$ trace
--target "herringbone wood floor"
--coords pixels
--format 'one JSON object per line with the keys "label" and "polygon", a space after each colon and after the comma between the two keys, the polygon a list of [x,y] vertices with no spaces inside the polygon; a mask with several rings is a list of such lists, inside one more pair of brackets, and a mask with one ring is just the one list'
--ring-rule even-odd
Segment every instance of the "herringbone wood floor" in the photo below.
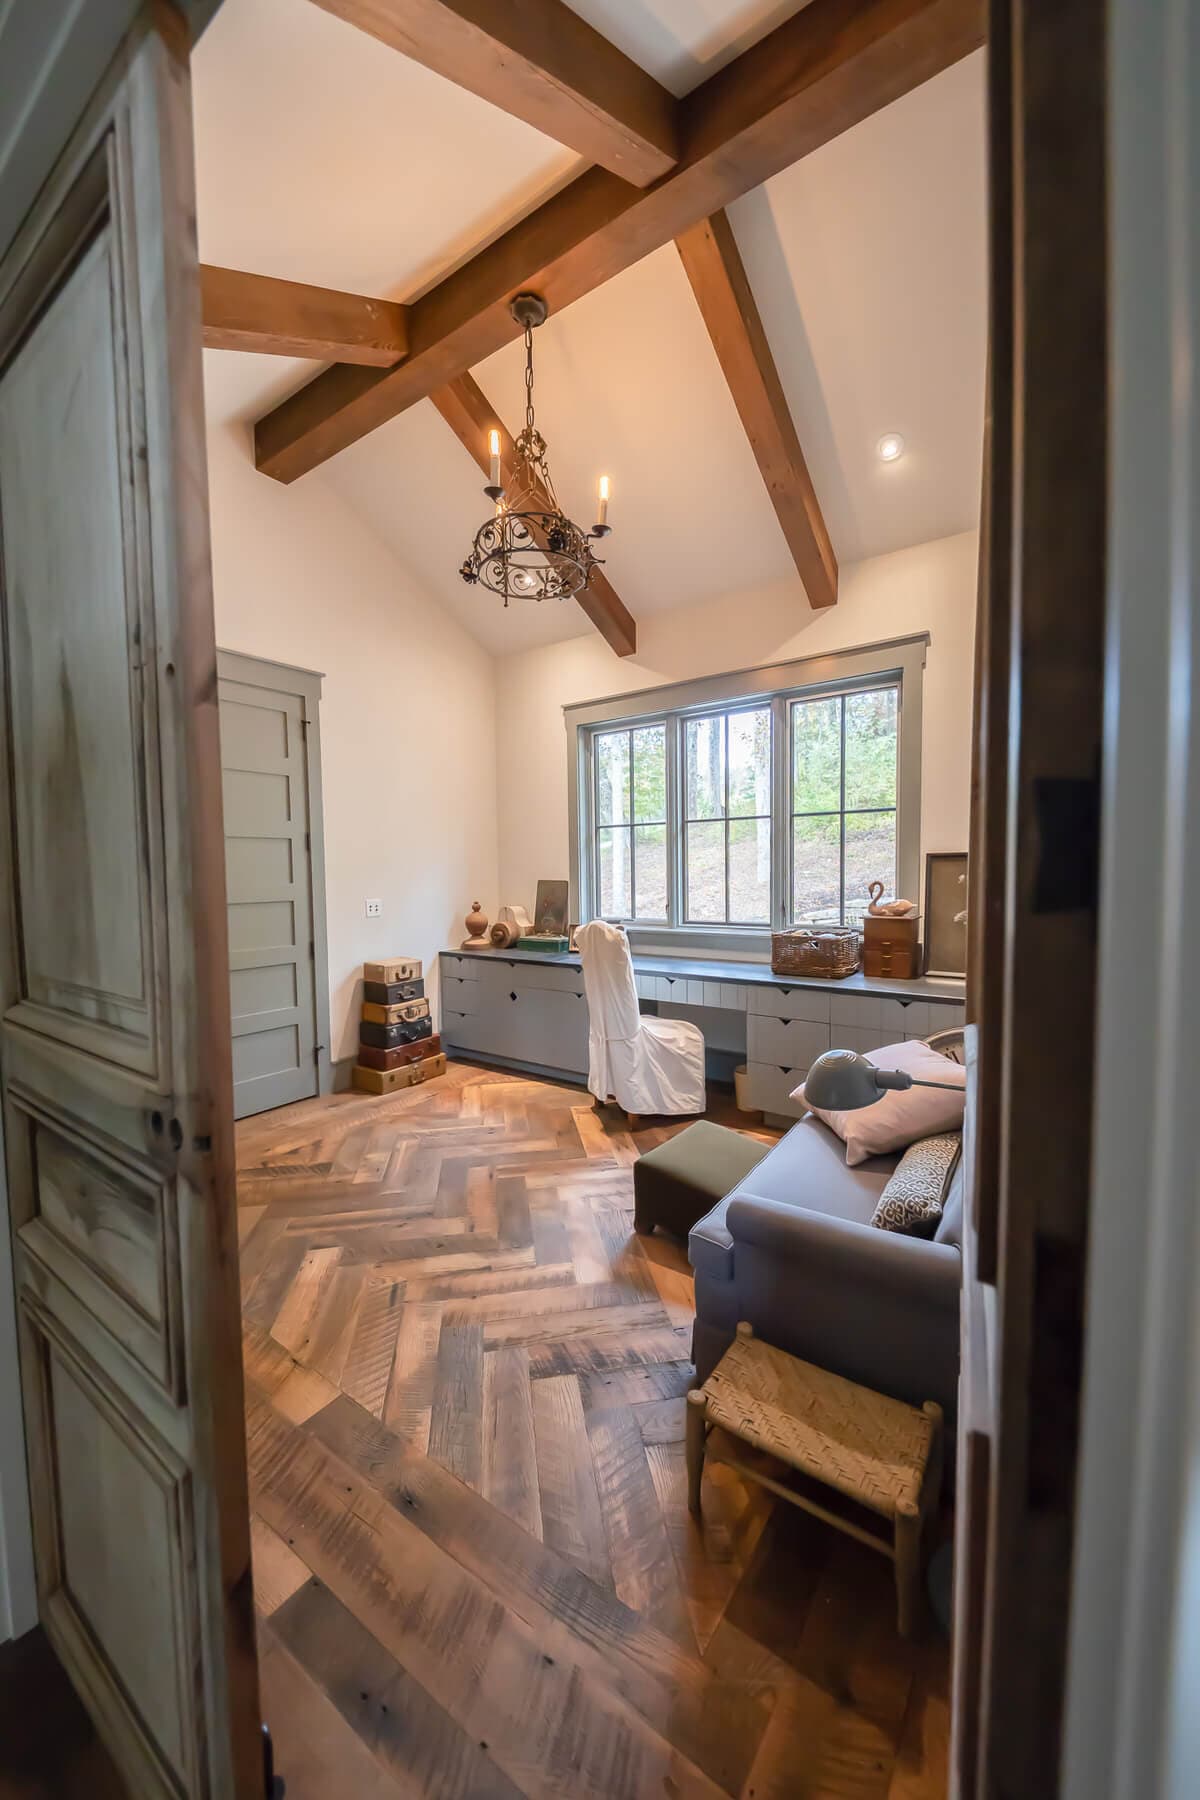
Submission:
{"label": "herringbone wood floor", "polygon": [[582,1800],[740,1796],[742,1800],[922,1800],[945,1794],[946,1655],[929,1626],[914,1646],[896,1638],[890,1568],[882,1559],[717,1468],[706,1474],[703,1526],[686,1512],[682,1438],[693,1294],[683,1246],[632,1235],[632,1162],[672,1128],[638,1130],[575,1089],[456,1063],[439,1083],[383,1099],[339,1095],[261,1116],[238,1128],[248,1430],[264,1702],[291,1800],[503,1800],[550,1795]]}

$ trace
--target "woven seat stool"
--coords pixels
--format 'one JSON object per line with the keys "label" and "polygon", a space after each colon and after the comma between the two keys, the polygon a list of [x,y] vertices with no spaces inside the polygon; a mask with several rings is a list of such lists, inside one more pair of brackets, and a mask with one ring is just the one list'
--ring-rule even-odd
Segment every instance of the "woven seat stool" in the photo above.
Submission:
{"label": "woven seat stool", "polygon": [[[689,1508],[699,1514],[704,1459],[723,1463],[890,1558],[894,1563],[899,1631],[905,1637],[911,1633],[918,1603],[923,1526],[940,1493],[943,1449],[942,1408],[931,1401],[919,1409],[850,1382],[755,1339],[750,1324],[740,1322],[734,1342],[706,1382],[688,1393],[687,1442]],[[854,1516],[846,1501],[887,1523],[887,1534]],[[764,1461],[769,1458],[788,1467],[777,1473]]]}

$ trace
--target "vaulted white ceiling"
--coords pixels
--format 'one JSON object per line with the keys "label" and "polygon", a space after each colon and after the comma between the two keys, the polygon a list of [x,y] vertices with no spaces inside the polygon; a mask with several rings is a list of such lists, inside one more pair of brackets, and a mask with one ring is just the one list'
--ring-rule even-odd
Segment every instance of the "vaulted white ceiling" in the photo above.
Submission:
{"label": "vaulted white ceiling", "polygon": [[[978,520],[986,327],[983,54],[955,66],[737,202],[729,212],[839,561],[845,563],[968,528]],[[579,160],[537,132],[302,0],[228,0],[195,52],[200,250],[204,261],[381,296],[409,300],[571,177]],[[548,322],[535,336],[538,420],[549,441],[559,499],[578,519],[590,518],[598,473],[611,475],[613,533],[604,546],[609,576],[635,617],[792,577],[795,570],[674,247],[664,247]],[[456,570],[487,508],[477,467],[429,402],[422,402],[301,480],[329,483],[486,645],[499,653],[591,630],[572,604],[508,612],[460,582]],[[683,93],[797,8],[788,0],[575,0],[575,9],[676,92]],[[317,372],[312,362],[206,351],[206,384],[212,417],[250,419]],[[513,343],[473,372],[513,431],[523,413],[523,351]],[[906,455],[886,466],[875,451],[885,431],[904,435]]]}

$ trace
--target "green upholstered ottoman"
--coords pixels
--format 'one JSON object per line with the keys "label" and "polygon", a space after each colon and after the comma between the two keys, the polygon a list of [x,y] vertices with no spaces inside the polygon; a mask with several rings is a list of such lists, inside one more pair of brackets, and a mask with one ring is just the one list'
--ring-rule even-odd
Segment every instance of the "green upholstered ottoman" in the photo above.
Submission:
{"label": "green upholstered ottoman", "polygon": [[693,1225],[731,1191],[769,1151],[770,1146],[708,1121],[700,1121],[640,1157],[634,1166],[635,1230],[647,1235],[660,1225],[685,1238]]}

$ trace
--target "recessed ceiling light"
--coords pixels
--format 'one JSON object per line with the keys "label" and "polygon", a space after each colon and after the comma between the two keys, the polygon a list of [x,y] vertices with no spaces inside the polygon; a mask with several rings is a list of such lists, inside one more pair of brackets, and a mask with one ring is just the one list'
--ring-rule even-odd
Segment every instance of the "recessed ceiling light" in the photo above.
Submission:
{"label": "recessed ceiling light", "polygon": [[878,456],[885,462],[893,462],[900,458],[903,453],[905,446],[904,438],[900,434],[894,433],[888,433],[880,438],[877,445]]}

